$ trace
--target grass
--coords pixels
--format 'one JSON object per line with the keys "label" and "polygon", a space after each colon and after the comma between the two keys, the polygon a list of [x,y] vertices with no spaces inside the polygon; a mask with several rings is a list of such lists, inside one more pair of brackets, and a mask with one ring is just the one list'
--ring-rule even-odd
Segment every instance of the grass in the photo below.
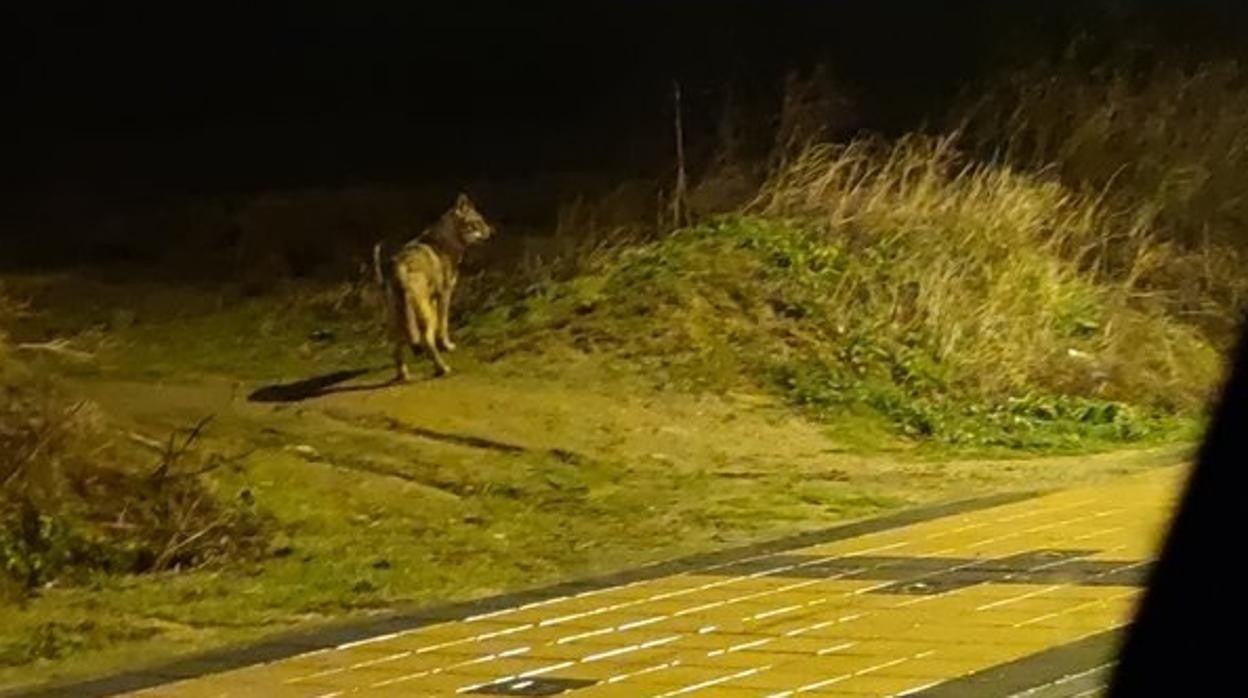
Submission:
{"label": "grass", "polygon": [[219,495],[205,483],[202,474],[229,464],[224,458],[204,458],[192,448],[205,422],[169,436],[167,442],[144,449],[114,436],[97,406],[85,400],[69,400],[58,386],[29,378],[8,381],[0,392],[0,590],[19,597],[49,584],[79,584],[99,574],[138,574],[199,567],[252,558],[262,548],[267,531],[267,518],[253,509],[248,501]]}
{"label": "grass", "polygon": [[[174,573],[96,576],[76,584],[58,584],[0,610],[0,685],[85,675],[255,638],[312,621],[469,598],[637,565],[645,562],[873,515],[906,505],[972,495],[1002,488],[1033,488],[1088,481],[1180,460],[1184,454],[1175,451],[1064,462],[928,464],[888,456],[875,466],[829,454],[803,455],[815,445],[787,424],[769,428],[795,442],[784,446],[765,425],[774,413],[755,414],[738,406],[721,410],[728,434],[743,430],[768,436],[772,459],[722,446],[721,458],[657,457],[656,450],[669,448],[648,429],[604,459],[591,452],[574,463],[537,452],[501,454],[401,437],[382,431],[344,426],[316,411],[223,415],[207,435],[204,448],[234,453],[243,441],[258,449],[235,466],[209,474],[213,491],[229,499],[243,492],[277,524],[266,554],[255,560]],[[686,411],[659,412],[652,419],[689,425],[694,435],[670,440],[674,446],[701,441],[725,444],[724,435],[701,427],[711,408],[700,400]],[[130,385],[113,399],[134,405],[160,399],[162,388]],[[191,409],[156,401],[149,406],[174,422],[185,421]],[[619,422],[618,440],[640,425],[609,416],[603,422]],[[536,415],[545,395],[515,406]],[[578,426],[554,427],[556,438],[569,439]],[[589,413],[601,407],[584,401],[567,407]],[[616,384],[604,391],[618,398],[633,393]],[[579,429],[598,432],[598,425],[581,420]],[[536,393],[527,383],[517,393]]]}
{"label": "grass", "polygon": [[1238,194],[1248,171],[1248,91],[1243,90],[1244,66],[1227,61],[1198,64],[1154,63],[1125,51],[1093,67],[1076,55],[1056,65],[1040,65],[1003,77],[977,93],[976,99],[956,109],[951,119],[965,128],[963,142],[974,151],[1027,170],[1051,172],[1072,188],[1097,192],[1109,206],[1126,211],[1153,231],[1151,262],[1138,269],[1137,287],[1148,292],[1151,302],[1196,325],[1224,347],[1233,342],[1248,301],[1248,283],[1241,272],[1248,247],[1248,203]]}
{"label": "grass", "polygon": [[14,332],[37,340],[70,336],[75,347],[95,354],[92,362],[50,364],[37,355],[26,356],[27,362],[61,373],[84,376],[103,375],[153,380],[229,374],[243,380],[306,377],[323,365],[337,363],[351,364],[373,358],[382,338],[378,309],[362,282],[336,284],[283,281],[279,292],[253,297],[232,286],[207,288],[149,283],[113,283],[77,278],[68,283],[62,278],[37,276],[10,279],[11,292],[29,300],[33,309],[8,323]]}
{"label": "grass", "polygon": [[[509,454],[427,442],[379,430],[350,427],[316,415],[275,414],[223,417],[210,431],[206,447],[234,452],[242,441],[257,450],[235,466],[211,472],[212,491],[227,500],[245,494],[275,522],[276,530],[263,557],[172,574],[102,575],[46,588],[0,611],[0,652],[10,669],[0,668],[0,684],[69,675],[115,667],[137,645],[156,657],[244,640],[309,621],[390,608],[470,598],[596,572],[850,517],[869,515],[910,501],[909,496],[848,482],[799,483],[800,475],[765,470],[759,479],[725,479],[713,468],[621,453],[616,461],[581,455],[575,462],[541,452]],[[163,393],[155,388],[113,396],[134,406]],[[174,422],[184,421],[192,414],[160,402],[152,406]]]}
{"label": "grass", "polygon": [[1139,260],[1103,261],[1119,252],[1104,242],[1120,235],[1130,242],[1146,233],[1124,225],[1095,201],[1046,179],[967,162],[950,149],[950,141],[911,139],[892,145],[863,143],[807,151],[773,179],[747,213],[730,215],[618,253],[594,272],[540,286],[521,300],[499,300],[474,317],[468,331],[476,344],[498,346],[497,353],[543,351],[553,343],[626,357],[663,381],[691,388],[725,390],[741,385],[763,386],[830,424],[845,418],[885,423],[894,435],[969,452],[1069,452],[1126,443],[1150,443],[1189,435],[1220,370],[1219,354],[1197,331],[1136,299],[1133,271]]}

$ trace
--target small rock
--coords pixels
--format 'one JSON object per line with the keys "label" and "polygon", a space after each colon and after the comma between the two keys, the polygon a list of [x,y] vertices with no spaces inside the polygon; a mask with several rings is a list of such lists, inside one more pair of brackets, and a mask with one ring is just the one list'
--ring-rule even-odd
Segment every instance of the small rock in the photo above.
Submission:
{"label": "small rock", "polygon": [[299,445],[288,446],[287,449],[302,456],[310,458],[319,458],[319,452],[314,448],[305,444],[297,444]]}

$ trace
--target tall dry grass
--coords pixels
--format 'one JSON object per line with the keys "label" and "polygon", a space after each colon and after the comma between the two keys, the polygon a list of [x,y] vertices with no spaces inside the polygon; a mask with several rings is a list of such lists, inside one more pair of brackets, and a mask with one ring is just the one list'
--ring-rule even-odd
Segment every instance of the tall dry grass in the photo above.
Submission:
{"label": "tall dry grass", "polygon": [[91,402],[71,398],[49,382],[27,374],[0,386],[0,588],[1,596],[28,591],[50,582],[78,582],[96,572],[139,573],[184,569],[251,558],[262,552],[269,533],[266,519],[248,495],[247,502],[222,495],[204,475],[229,461],[197,448],[201,426],[176,433],[154,452],[144,452],[123,440]]}
{"label": "tall dry grass", "polygon": [[459,316],[531,295],[553,284],[602,270],[623,250],[653,239],[659,231],[658,216],[663,209],[657,185],[652,181],[638,180],[619,185],[607,194],[595,198],[577,196],[557,207],[553,224],[548,231],[515,235],[505,230],[469,260],[470,271],[455,294],[455,311]]}
{"label": "tall dry grass", "polygon": [[977,99],[958,108],[953,118],[965,128],[965,144],[977,153],[1035,171],[1051,171],[1069,186],[1104,193],[1107,203],[1142,217],[1157,243],[1151,265],[1141,269],[1136,284],[1170,312],[1209,331],[1214,338],[1226,344],[1248,307],[1248,276],[1242,272],[1248,251],[1248,200],[1243,191],[1248,172],[1248,75],[1237,62],[1208,63],[1193,67],[1160,64],[1142,69],[1128,58],[1120,58],[1090,71],[1076,63],[1038,66],[1004,78]]}
{"label": "tall dry grass", "polygon": [[50,582],[77,581],[96,572],[145,572],[193,567],[253,555],[261,550],[267,535],[265,519],[251,505],[220,496],[203,476],[228,461],[197,447],[201,428],[172,436],[162,448],[139,447],[123,438],[93,403],[73,397],[50,378],[6,352],[4,327],[25,308],[0,293],[0,603]]}
{"label": "tall dry grass", "polygon": [[1164,253],[1152,236],[1147,215],[1130,215],[1046,177],[975,161],[955,149],[955,139],[912,136],[895,142],[860,140],[844,145],[814,145],[797,152],[778,168],[745,209],[599,258],[599,262],[527,293],[485,304],[468,328],[479,343],[539,344],[561,338],[578,347],[619,352],[699,385],[722,385],[743,379],[794,381],[800,398],[841,405],[865,401],[898,417],[922,405],[946,413],[1044,396],[1125,403],[1187,414],[1202,406],[1221,369],[1218,352],[1194,329],[1155,307],[1141,281]]}
{"label": "tall dry grass", "polygon": [[0,385],[12,380],[8,375],[14,368],[11,356],[11,349],[8,332],[13,323],[28,312],[27,304],[19,301],[6,294],[3,283],[0,283]]}
{"label": "tall dry grass", "polygon": [[1194,332],[1150,307],[1141,280],[1164,251],[1153,242],[1148,216],[1121,216],[1094,196],[1077,193],[1052,179],[973,161],[954,150],[955,138],[908,137],[894,143],[867,141],[810,147],[774,174],[748,210],[768,218],[797,219],[814,228],[841,259],[822,307],[830,322],[899,341],[922,341],[970,388],[986,395],[1008,395],[1039,388],[1065,393],[1191,405],[1201,400],[1218,373],[1217,355]]}

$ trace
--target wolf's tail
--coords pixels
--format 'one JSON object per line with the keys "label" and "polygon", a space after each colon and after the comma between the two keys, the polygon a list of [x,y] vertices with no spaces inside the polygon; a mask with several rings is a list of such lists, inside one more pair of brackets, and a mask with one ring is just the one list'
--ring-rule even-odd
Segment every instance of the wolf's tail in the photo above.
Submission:
{"label": "wolf's tail", "polygon": [[383,261],[383,242],[377,242],[373,248],[373,266],[375,278],[382,301],[385,317],[388,324],[392,324],[400,321],[402,313],[397,313],[394,304],[396,299],[403,299],[406,294],[396,294],[385,272]]}
{"label": "wolf's tail", "polygon": [[384,293],[386,284],[382,263],[382,242],[377,242],[373,248],[373,266],[376,282]]}

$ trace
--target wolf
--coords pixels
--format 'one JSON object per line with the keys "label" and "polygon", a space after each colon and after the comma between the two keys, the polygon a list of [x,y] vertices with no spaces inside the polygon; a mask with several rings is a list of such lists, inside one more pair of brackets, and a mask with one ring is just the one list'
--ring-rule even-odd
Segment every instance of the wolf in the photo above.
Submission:
{"label": "wolf", "polygon": [[387,260],[383,257],[382,242],[373,246],[374,271],[384,296],[393,351],[397,382],[407,381],[410,377],[404,357],[407,349],[417,354],[422,347],[432,359],[436,376],[446,376],[451,370],[441,354],[456,349],[449,335],[449,314],[452,296],[458,279],[459,267],[467,250],[486,241],[494,235],[494,230],[466,195],[461,192],[451,208],[419,235],[405,244]]}

